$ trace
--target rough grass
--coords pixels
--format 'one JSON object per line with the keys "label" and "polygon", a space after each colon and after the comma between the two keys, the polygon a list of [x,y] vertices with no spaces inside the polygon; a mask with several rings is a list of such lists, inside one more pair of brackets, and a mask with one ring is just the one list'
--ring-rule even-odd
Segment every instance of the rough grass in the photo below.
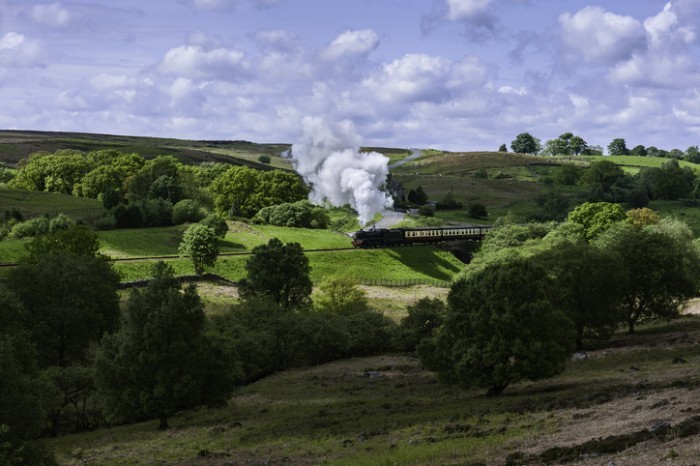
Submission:
{"label": "rough grass", "polygon": [[[589,360],[569,363],[564,373],[550,380],[513,384],[498,398],[486,398],[482,389],[461,389],[442,385],[410,355],[391,355],[354,359],[276,374],[236,391],[227,407],[180,412],[172,420],[173,429],[157,432],[155,421],[61,437],[50,441],[62,465],[185,464],[219,465],[228,464],[409,464],[471,464],[502,465],[517,458],[531,458],[530,464],[542,464],[541,455],[550,455],[549,464],[562,464],[557,455],[597,439],[605,439],[612,452],[576,457],[568,464],[583,465],[619,464],[661,464],[672,459],[674,465],[688,466],[696,462],[699,449],[695,437],[668,436],[651,438],[637,444],[614,444],[615,438],[627,439],[661,421],[674,426],[697,414],[697,394],[700,387],[700,319],[687,317],[674,322],[641,326],[638,336],[616,335],[612,341],[589,352]],[[673,358],[683,357],[684,364],[672,364]]]}
{"label": "rough grass", "polygon": [[11,189],[0,186],[0,215],[13,207],[17,209],[26,217],[40,216],[46,214],[53,215],[62,212],[74,218],[89,218],[98,217],[102,214],[103,210],[101,202],[95,199],[76,197],[63,194],[21,190]]}

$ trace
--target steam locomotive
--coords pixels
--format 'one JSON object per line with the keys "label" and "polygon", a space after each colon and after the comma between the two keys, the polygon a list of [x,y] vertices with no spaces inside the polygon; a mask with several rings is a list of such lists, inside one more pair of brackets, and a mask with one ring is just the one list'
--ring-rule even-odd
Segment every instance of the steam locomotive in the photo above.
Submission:
{"label": "steam locomotive", "polygon": [[352,243],[355,248],[371,248],[400,246],[418,244],[434,244],[448,241],[465,240],[480,241],[491,228],[490,226],[458,226],[456,227],[442,227],[379,229],[360,230],[351,235],[353,238]]}

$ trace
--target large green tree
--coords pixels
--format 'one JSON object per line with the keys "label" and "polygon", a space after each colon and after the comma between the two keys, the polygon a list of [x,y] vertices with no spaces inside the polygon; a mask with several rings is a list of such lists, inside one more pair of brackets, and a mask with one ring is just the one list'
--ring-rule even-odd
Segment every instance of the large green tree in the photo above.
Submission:
{"label": "large green tree", "polygon": [[297,308],[308,303],[312,289],[312,283],[309,276],[310,272],[309,262],[301,247],[298,243],[282,243],[278,238],[271,238],[267,244],[256,246],[246,264],[247,278],[242,285],[242,292],[244,296],[259,296],[267,298],[286,309]]}
{"label": "large green tree", "polygon": [[524,154],[534,154],[538,152],[541,148],[538,140],[529,133],[525,132],[517,135],[515,139],[512,141],[510,146],[513,152]]}
{"label": "large green tree", "polygon": [[160,261],[154,268],[154,277],[145,290],[132,292],[118,332],[105,337],[96,358],[96,376],[99,390],[104,398],[110,418],[116,420],[129,420],[159,418],[159,429],[168,428],[168,419],[176,410],[205,404],[216,404],[225,401],[233,386],[230,369],[233,365],[223,352],[218,350],[205,334],[205,322],[204,307],[193,284],[182,290],[174,276],[173,269]]}
{"label": "large green tree", "polygon": [[84,360],[90,344],[98,340],[104,332],[114,330],[118,322],[119,302],[117,291],[119,277],[106,258],[92,255],[83,255],[67,250],[38,255],[32,262],[25,263],[10,271],[7,278],[8,285],[16,294],[27,312],[28,327],[39,352],[41,364],[47,366],[64,366],[70,363]]}
{"label": "large green tree", "polygon": [[680,305],[697,293],[700,276],[700,255],[693,241],[693,235],[690,229],[682,222],[671,220],[663,220],[656,225],[636,226],[627,222],[618,223],[599,238],[597,243],[603,248],[613,253],[619,258],[620,276],[623,282],[623,294],[620,306],[622,321],[626,323],[629,333],[634,333],[635,326],[640,320],[654,318],[671,318],[678,314]]}
{"label": "large green tree", "polygon": [[468,387],[476,386],[487,388],[490,395],[498,395],[510,384],[523,380],[536,380],[557,375],[563,370],[574,343],[573,326],[565,314],[550,303],[546,291],[551,284],[544,269],[525,259],[513,258],[489,266],[468,278],[461,279],[454,283],[448,296],[448,308],[444,324],[434,340],[424,340],[419,347],[420,358],[428,368],[437,372],[442,379]]}
{"label": "large green tree", "polygon": [[592,203],[587,202],[578,206],[568,214],[568,222],[580,225],[582,226],[584,238],[589,241],[593,240],[611,227],[616,223],[626,219],[626,215],[624,209],[618,204],[603,202]]}
{"label": "large green tree", "polygon": [[629,155],[629,150],[626,145],[626,142],[624,138],[616,138],[611,141],[611,143],[607,146],[608,154],[613,156],[618,155]]}

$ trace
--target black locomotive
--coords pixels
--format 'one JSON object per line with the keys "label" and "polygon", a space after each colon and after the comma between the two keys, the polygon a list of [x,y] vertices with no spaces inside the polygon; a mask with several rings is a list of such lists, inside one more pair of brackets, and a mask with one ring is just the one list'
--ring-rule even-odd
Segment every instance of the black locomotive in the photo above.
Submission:
{"label": "black locomotive", "polygon": [[480,241],[491,228],[490,226],[458,226],[454,227],[435,227],[417,228],[377,229],[361,230],[356,232],[352,235],[353,239],[352,243],[355,248],[370,248],[399,246],[417,244],[434,244],[448,241],[465,240]]}

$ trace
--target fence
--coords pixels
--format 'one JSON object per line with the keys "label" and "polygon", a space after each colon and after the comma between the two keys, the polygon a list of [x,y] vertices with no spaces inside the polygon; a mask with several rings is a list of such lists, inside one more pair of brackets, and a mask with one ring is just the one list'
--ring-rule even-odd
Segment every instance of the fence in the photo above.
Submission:
{"label": "fence", "polygon": [[425,285],[446,288],[451,287],[451,282],[447,281],[431,279],[393,279],[374,278],[376,279],[368,278],[355,278],[355,282],[360,285],[371,286],[402,287],[420,285]]}

